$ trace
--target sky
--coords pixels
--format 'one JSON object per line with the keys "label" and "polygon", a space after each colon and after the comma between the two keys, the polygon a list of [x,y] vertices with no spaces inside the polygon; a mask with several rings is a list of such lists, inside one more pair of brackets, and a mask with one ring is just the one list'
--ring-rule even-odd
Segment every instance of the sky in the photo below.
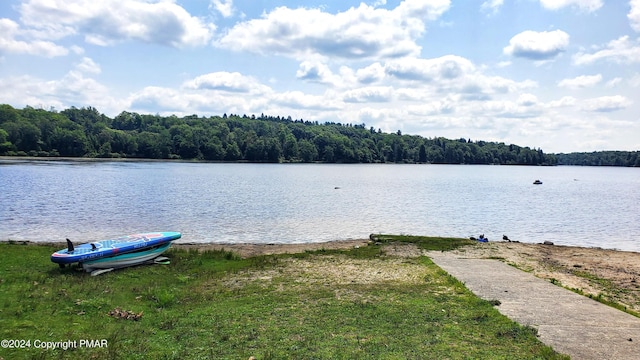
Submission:
{"label": "sky", "polygon": [[227,114],[280,116],[313,121],[363,125],[384,131],[425,136],[504,142],[555,153],[609,150],[640,150],[640,0],[374,0],[370,1],[298,0],[4,0],[0,2],[0,102],[22,109],[26,106],[60,111],[70,107],[92,107],[112,118],[124,111],[144,114],[209,116]]}

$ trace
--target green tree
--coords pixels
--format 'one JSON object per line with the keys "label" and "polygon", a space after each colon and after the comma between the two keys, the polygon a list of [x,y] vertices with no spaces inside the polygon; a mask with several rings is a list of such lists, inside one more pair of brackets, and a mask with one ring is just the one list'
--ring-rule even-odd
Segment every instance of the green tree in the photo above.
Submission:
{"label": "green tree", "polygon": [[144,158],[159,159],[164,159],[168,158],[171,150],[171,142],[168,133],[160,133],[147,131],[143,131],[137,135],[136,140],[138,147],[135,156]]}
{"label": "green tree", "polygon": [[19,151],[27,152],[40,150],[41,134],[40,129],[33,124],[25,120],[19,120],[16,122],[7,122],[2,124],[2,128],[8,133],[7,140],[16,146]]}
{"label": "green tree", "polygon": [[308,140],[304,139],[299,141],[298,145],[300,158],[304,162],[312,162],[318,160],[318,151],[315,145]]}
{"label": "green tree", "polygon": [[219,161],[224,160],[225,156],[225,150],[221,142],[218,138],[210,138],[204,142],[202,146],[201,151],[205,160],[212,160]]}
{"label": "green tree", "polygon": [[1,104],[0,107],[0,125],[7,122],[17,122],[19,119],[19,111],[15,109],[11,106],[7,104]]}
{"label": "green tree", "polygon": [[75,157],[81,157],[86,154],[88,147],[88,143],[87,138],[84,132],[80,130],[70,130],[62,128],[57,128],[52,135],[52,146],[56,149],[60,156]]}
{"label": "green tree", "polygon": [[281,161],[282,153],[280,142],[275,138],[269,138],[265,147],[266,159],[268,162],[277,163]]}
{"label": "green tree", "polygon": [[173,125],[169,130],[174,149],[173,148],[173,153],[177,154],[180,158],[187,159],[192,159],[197,158],[200,154],[199,147],[196,143],[193,130],[188,124],[181,124],[179,125]]}
{"label": "green tree", "polygon": [[231,141],[227,143],[225,150],[225,155],[224,159],[228,161],[236,161],[241,159],[242,158],[242,154],[239,147],[235,141],[236,140],[231,140]]}
{"label": "green tree", "polygon": [[427,155],[426,148],[424,144],[422,144],[420,145],[419,154],[419,160],[417,160],[421,163],[426,163],[427,161]]}
{"label": "green tree", "polygon": [[283,155],[284,159],[289,161],[294,160],[299,158],[299,148],[298,143],[294,135],[290,132],[285,135],[283,146]]}
{"label": "green tree", "polygon": [[0,128],[0,154],[4,155],[8,153],[10,151],[14,149],[14,147],[12,143],[8,140],[8,134],[4,129]]}

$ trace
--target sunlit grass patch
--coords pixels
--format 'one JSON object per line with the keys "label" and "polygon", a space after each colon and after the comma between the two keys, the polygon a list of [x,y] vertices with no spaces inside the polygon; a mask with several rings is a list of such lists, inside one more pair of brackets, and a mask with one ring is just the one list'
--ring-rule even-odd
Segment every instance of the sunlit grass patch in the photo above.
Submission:
{"label": "sunlit grass patch", "polygon": [[467,239],[456,238],[438,237],[399,235],[374,234],[370,235],[373,241],[380,243],[403,242],[416,244],[421,249],[432,251],[448,251],[460,248],[469,245],[477,244],[478,242]]}

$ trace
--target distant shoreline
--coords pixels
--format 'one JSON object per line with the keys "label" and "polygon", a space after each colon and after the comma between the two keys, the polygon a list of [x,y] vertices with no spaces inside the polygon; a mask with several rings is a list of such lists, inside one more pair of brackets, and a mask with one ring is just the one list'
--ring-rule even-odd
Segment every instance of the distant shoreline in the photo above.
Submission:
{"label": "distant shoreline", "polygon": [[28,162],[37,161],[60,162],[96,163],[105,162],[125,162],[138,163],[149,162],[160,163],[164,162],[187,163],[235,164],[319,164],[342,165],[450,165],[473,166],[512,166],[516,167],[527,166],[535,167],[542,166],[547,166],[558,167],[562,166],[593,167],[624,167],[626,166],[597,165],[569,165],[565,164],[549,165],[510,164],[470,164],[462,163],[458,164],[442,163],[397,163],[393,162],[363,163],[324,162],[320,161],[308,162],[253,162],[245,160],[228,161],[214,160],[182,159],[166,159],[113,157],[115,158],[89,157],[59,157],[17,156],[11,156],[1,155],[0,161],[10,160]]}
{"label": "distant shoreline", "polygon": [[26,156],[0,156],[0,160],[10,160],[33,161],[49,161],[53,162],[58,161],[81,162],[168,162],[195,163],[199,162],[216,163],[224,163],[224,161],[193,160],[177,159],[162,159],[140,158],[107,158],[75,157],[48,157]]}
{"label": "distant shoreline", "polygon": [[[173,242],[172,246],[181,249],[196,249],[201,251],[225,249],[231,251],[238,251],[241,256],[243,253],[260,255],[301,252],[325,249],[346,249],[357,246],[367,246],[374,242],[369,239],[345,239],[341,240],[334,240],[319,242],[293,243],[218,243],[196,242]],[[550,251],[554,249],[558,249],[562,251],[575,250],[585,250],[591,252],[615,252],[635,254],[640,256],[640,252],[637,251],[572,245],[546,245],[542,243],[508,242],[506,241],[490,241],[487,243],[479,243],[479,245],[489,249],[494,249],[504,247],[513,247],[534,249],[538,248]],[[55,246],[63,248],[67,246],[65,242],[61,241],[41,241],[4,239],[0,243],[13,243],[22,245],[37,246]]]}

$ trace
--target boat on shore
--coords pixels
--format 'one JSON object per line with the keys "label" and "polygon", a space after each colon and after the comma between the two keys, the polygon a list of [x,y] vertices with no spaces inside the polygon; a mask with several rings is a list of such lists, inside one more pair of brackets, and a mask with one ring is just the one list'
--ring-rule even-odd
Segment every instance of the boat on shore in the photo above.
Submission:
{"label": "boat on shore", "polygon": [[110,271],[116,269],[144,264],[147,263],[168,263],[168,258],[159,256],[162,254],[170,247],[171,241],[158,246],[111,257],[107,257],[96,260],[81,263],[82,269],[94,276],[101,273]]}
{"label": "boat on shore", "polygon": [[154,233],[145,233],[122,236],[117,238],[82,244],[76,246],[67,238],[67,249],[59,250],[51,255],[51,261],[62,267],[68,264],[77,263],[88,272],[99,270],[109,271],[114,269],[137,265],[151,261],[157,258],[169,248],[172,241],[181,238],[181,234],[177,232],[158,232]]}

